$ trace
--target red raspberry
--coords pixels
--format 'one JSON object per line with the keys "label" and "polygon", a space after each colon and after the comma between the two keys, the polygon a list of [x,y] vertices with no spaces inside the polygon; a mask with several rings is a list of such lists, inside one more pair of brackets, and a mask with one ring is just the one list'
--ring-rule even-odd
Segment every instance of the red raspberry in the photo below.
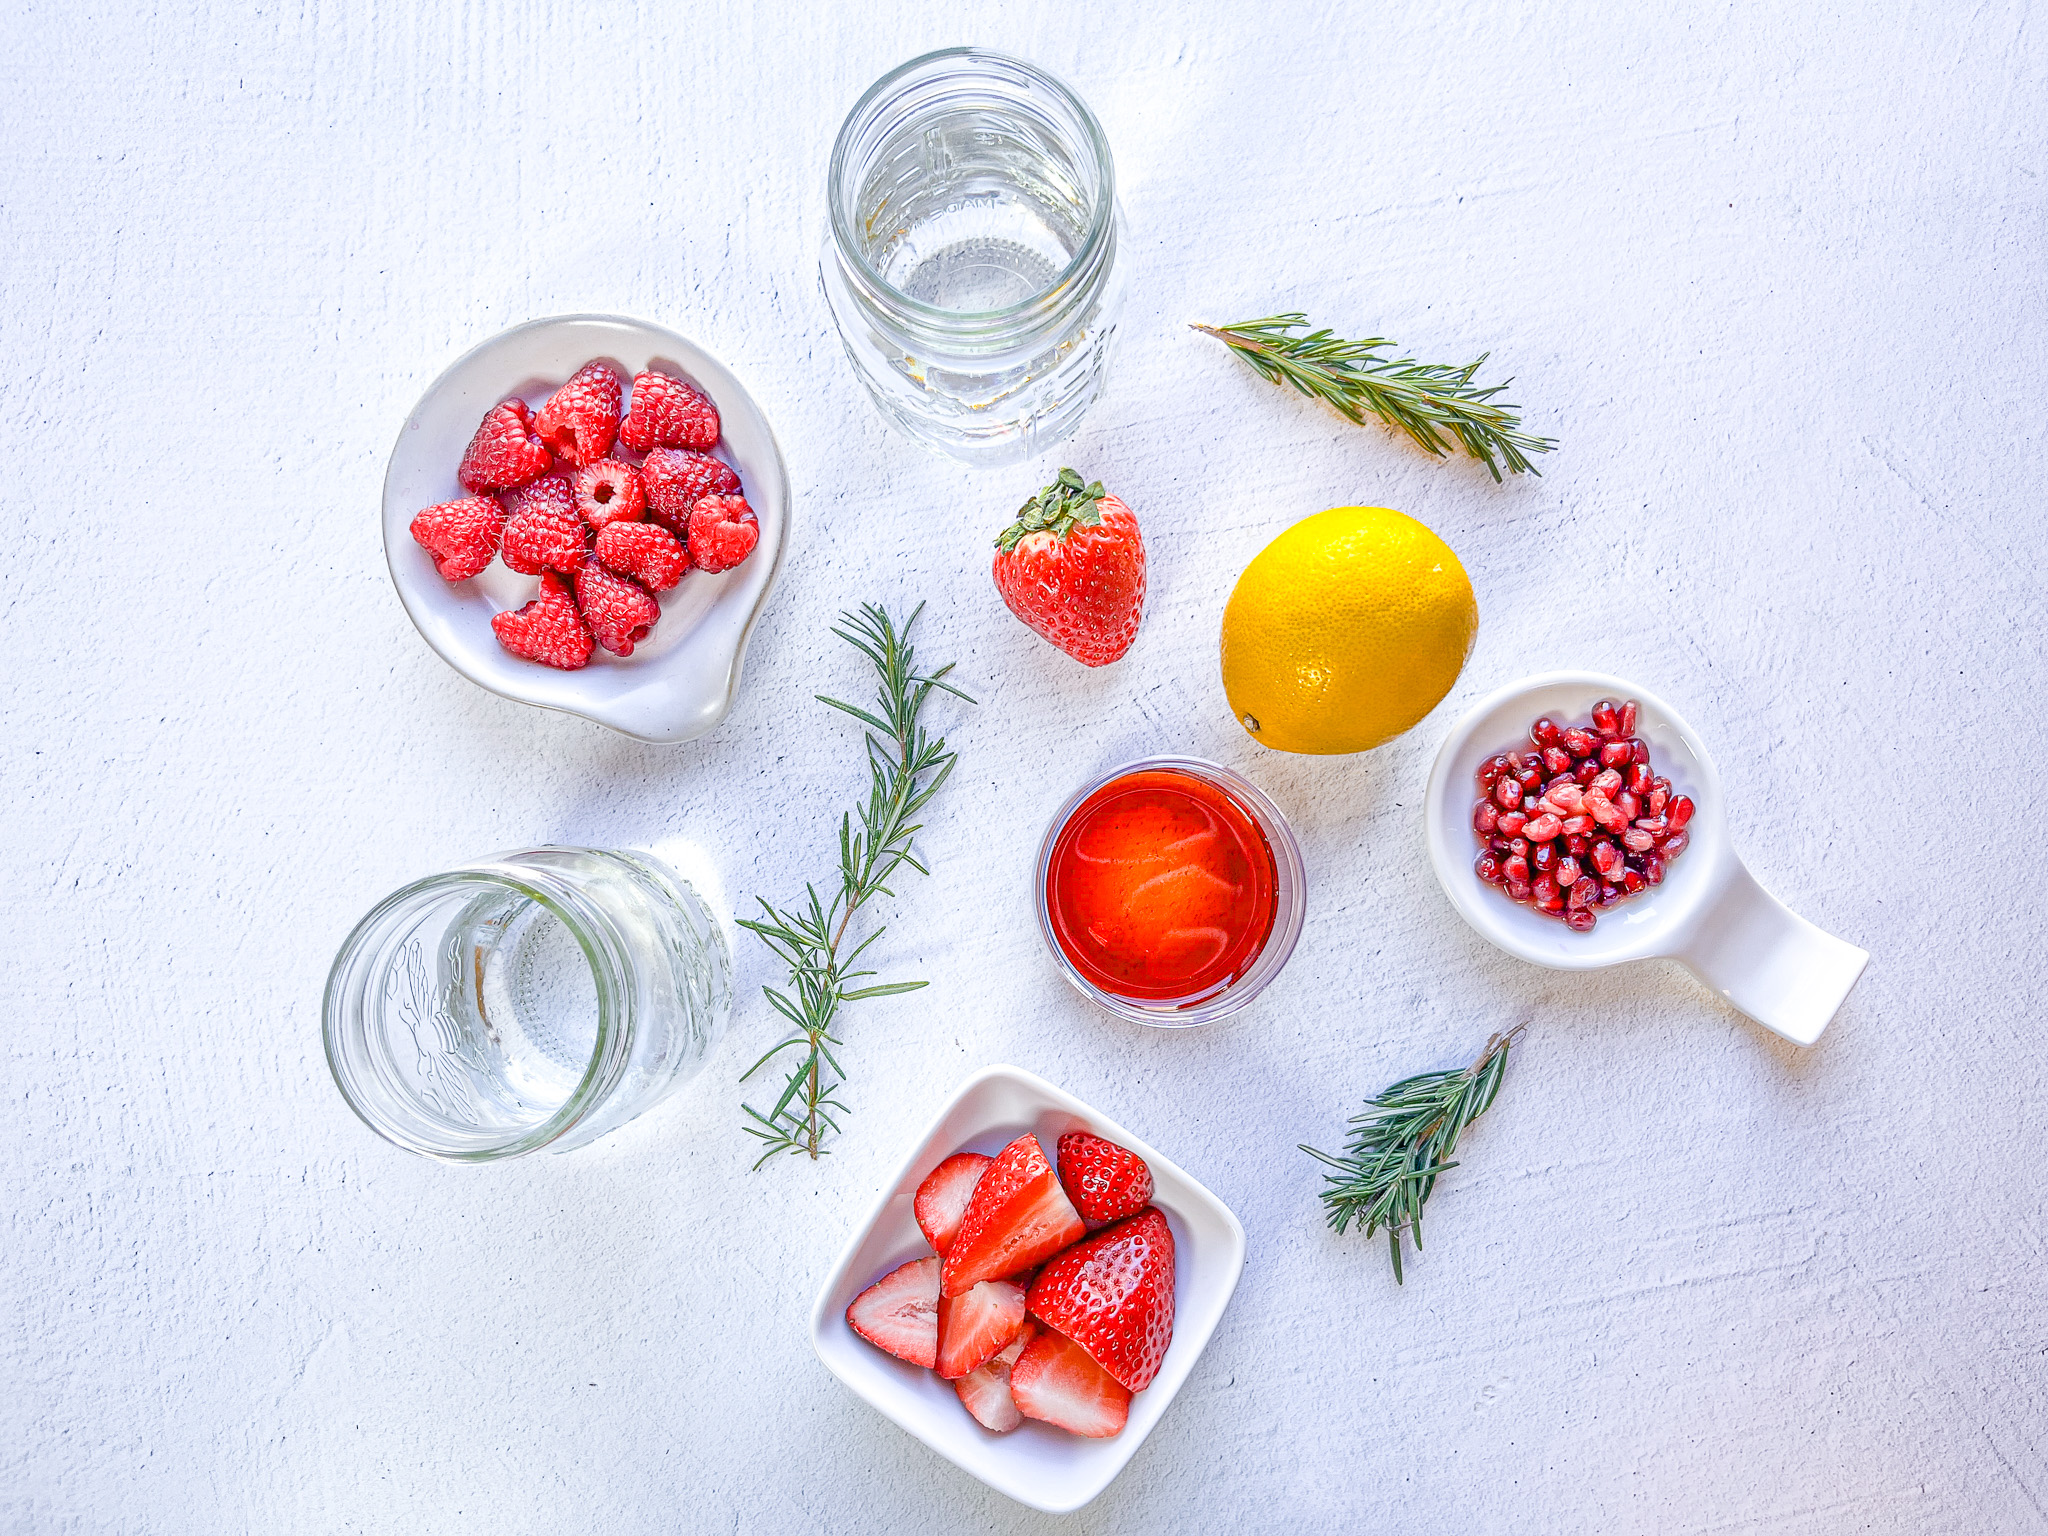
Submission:
{"label": "red raspberry", "polygon": [[639,585],[609,571],[594,557],[587,557],[574,573],[576,601],[597,643],[620,657],[631,656],[636,644],[648,634],[660,618],[660,606]]}
{"label": "red raspberry", "polygon": [[692,563],[710,573],[719,573],[736,567],[750,555],[759,539],[756,515],[742,497],[715,495],[701,498],[691,510],[688,521],[688,548]]}
{"label": "red raspberry", "polygon": [[550,475],[528,485],[498,493],[497,500],[508,519],[536,506],[558,513],[574,515],[575,511],[575,496],[569,481],[560,475]]}
{"label": "red raspberry", "polygon": [[546,445],[533,435],[527,405],[518,398],[504,400],[485,415],[465,452],[457,475],[462,486],[473,493],[506,489],[528,484],[547,472],[553,461]]}
{"label": "red raspberry", "polygon": [[649,453],[640,471],[651,519],[664,525],[679,537],[685,537],[691,508],[705,496],[735,494],[741,490],[740,478],[728,465],[703,453],[689,450],[657,449]]}
{"label": "red raspberry", "polygon": [[558,669],[575,671],[587,664],[593,645],[592,634],[576,607],[567,585],[553,572],[542,573],[538,596],[520,609],[494,614],[491,624],[502,646],[512,653]]}
{"label": "red raspberry", "polygon": [[418,513],[410,526],[412,538],[433,555],[438,572],[449,582],[471,578],[486,568],[498,552],[505,515],[497,502],[487,496],[476,496],[431,506]]}
{"label": "red raspberry", "polygon": [[604,458],[577,471],[574,486],[576,510],[591,527],[600,530],[613,521],[638,521],[645,510],[645,493],[639,473],[634,467],[612,458]]}
{"label": "red raspberry", "polygon": [[636,579],[652,591],[659,592],[675,587],[692,564],[684,545],[665,528],[653,523],[617,521],[599,530],[596,541],[596,559],[616,574]]}
{"label": "red raspberry", "polygon": [[505,520],[500,551],[509,569],[527,575],[540,574],[545,568],[571,573],[580,563],[588,548],[589,530],[572,507],[562,507],[554,497],[528,499]]}
{"label": "red raspberry", "polygon": [[594,360],[583,367],[548,398],[535,418],[535,428],[543,441],[572,466],[581,467],[593,463],[610,451],[620,425],[622,383],[617,372],[606,363]]}
{"label": "red raspberry", "polygon": [[634,376],[631,409],[618,433],[628,449],[643,453],[656,448],[710,449],[720,439],[721,425],[718,410],[708,396],[689,383],[661,373],[644,372]]}

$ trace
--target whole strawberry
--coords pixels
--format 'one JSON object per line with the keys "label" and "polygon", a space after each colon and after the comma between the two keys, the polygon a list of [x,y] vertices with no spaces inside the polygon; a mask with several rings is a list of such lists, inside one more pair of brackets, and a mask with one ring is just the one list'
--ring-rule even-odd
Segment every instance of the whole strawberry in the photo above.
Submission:
{"label": "whole strawberry", "polygon": [[534,426],[540,438],[571,466],[579,468],[596,462],[608,453],[620,427],[622,383],[617,371],[601,361],[592,361],[584,366],[549,397],[535,417]]}
{"label": "whole strawberry", "polygon": [[489,496],[474,496],[429,507],[418,513],[409,527],[413,539],[433,555],[439,575],[452,582],[467,579],[482,572],[497,554],[506,512]]}
{"label": "whole strawberry", "polygon": [[1030,628],[1084,665],[1101,667],[1126,654],[1141,623],[1146,586],[1145,552],[1136,517],[1120,499],[1106,495],[1100,482],[1085,484],[1073,469],[1062,468],[1057,479],[1021,508],[1016,521],[998,537],[992,576],[1009,609]]}
{"label": "whole strawberry", "polygon": [[545,474],[553,462],[547,446],[536,437],[526,404],[520,399],[509,397],[486,414],[465,451],[457,475],[463,488],[473,493],[503,490],[525,485]]}

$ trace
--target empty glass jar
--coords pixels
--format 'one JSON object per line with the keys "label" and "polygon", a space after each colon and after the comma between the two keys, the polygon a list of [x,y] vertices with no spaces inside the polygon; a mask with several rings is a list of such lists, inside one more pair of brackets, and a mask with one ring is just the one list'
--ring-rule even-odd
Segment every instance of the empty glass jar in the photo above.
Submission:
{"label": "empty glass jar", "polygon": [[1122,299],[1114,168],[1101,128],[1085,105],[1061,83],[1029,63],[985,50],[959,47],[913,59],[876,83],[848,115],[835,144],[829,175],[830,232],[822,262],[822,283],[850,361],[886,419],[915,439],[974,463],[1003,463],[1035,456],[1069,435],[1103,388]]}
{"label": "empty glass jar", "polygon": [[700,1067],[730,1013],[732,959],[724,935],[698,891],[674,871],[645,854],[548,846],[503,854],[407,885],[378,904],[349,935],[331,968],[322,1024],[329,1066],[345,1099],[374,1131],[408,1150],[456,1161],[481,1161],[588,1144],[654,1105]]}

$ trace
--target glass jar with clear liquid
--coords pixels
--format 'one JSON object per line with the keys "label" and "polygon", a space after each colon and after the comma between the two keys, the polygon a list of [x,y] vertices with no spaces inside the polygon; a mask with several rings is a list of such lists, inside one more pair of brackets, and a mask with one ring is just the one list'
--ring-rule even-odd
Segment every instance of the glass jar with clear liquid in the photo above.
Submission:
{"label": "glass jar with clear liquid", "polygon": [[913,438],[970,462],[997,464],[1032,458],[1068,436],[1104,387],[1122,299],[1114,168],[1101,128],[1085,105],[1057,80],[1028,63],[986,50],[963,48],[932,53],[902,66],[875,84],[848,115],[835,145],[829,177],[830,231],[821,267],[822,284],[852,366],[886,419]]}
{"label": "glass jar with clear liquid", "polygon": [[342,1096],[374,1131],[408,1150],[455,1161],[486,1161],[542,1149],[566,1150],[594,1141],[658,1102],[700,1067],[730,1014],[732,960],[726,938],[702,896],[676,872],[647,854],[548,846],[503,854],[407,885],[378,904],[347,937],[331,969],[322,1014],[327,1059]]}

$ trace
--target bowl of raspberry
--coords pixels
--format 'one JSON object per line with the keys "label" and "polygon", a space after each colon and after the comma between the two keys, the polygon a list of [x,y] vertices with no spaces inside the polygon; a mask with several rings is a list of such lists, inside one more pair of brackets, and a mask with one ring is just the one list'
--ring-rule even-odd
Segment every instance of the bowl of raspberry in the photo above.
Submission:
{"label": "bowl of raspberry", "polygon": [[778,445],[763,413],[725,365],[674,331],[623,316],[577,315],[531,321],[485,341],[448,367],[409,414],[389,461],[384,490],[384,539],[391,576],[408,614],[430,646],[462,675],[505,698],[584,716],[640,740],[668,743],[690,740],[715,727],[733,705],[752,628],[778,575],[789,527],[788,483]]}
{"label": "bowl of raspberry", "polygon": [[1859,977],[1869,955],[1790,912],[1751,875],[1732,846],[1729,807],[1714,762],[1700,738],[1668,703],[1632,683],[1595,673],[1558,672],[1516,681],[1481,700],[1458,722],[1438,753],[1427,792],[1425,824],[1432,866],[1453,906],[1482,935],[1518,958],[1556,969],[1583,970],[1648,959],[1675,959],[1742,1013],[1800,1046],[1815,1043]]}

